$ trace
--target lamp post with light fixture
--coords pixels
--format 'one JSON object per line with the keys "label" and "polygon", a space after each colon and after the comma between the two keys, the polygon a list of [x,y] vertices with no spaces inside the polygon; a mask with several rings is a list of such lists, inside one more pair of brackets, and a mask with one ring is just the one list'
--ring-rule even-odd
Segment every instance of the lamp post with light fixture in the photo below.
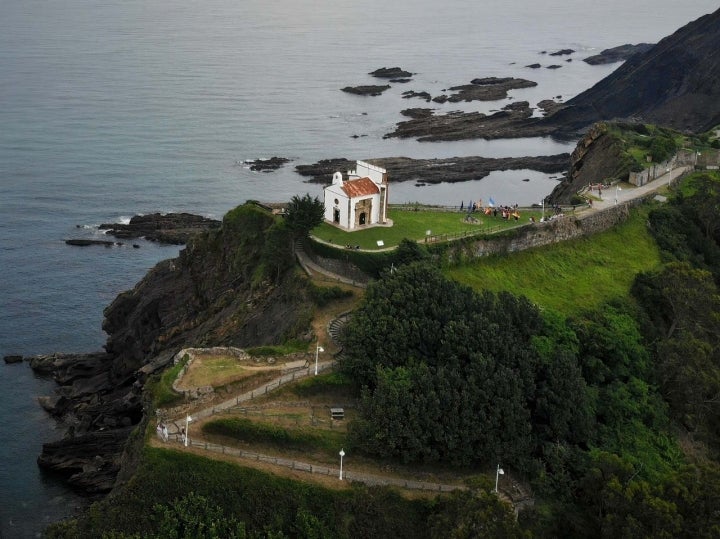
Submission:
{"label": "lamp post with light fixture", "polygon": [[498,493],[498,489],[499,477],[500,475],[504,475],[504,470],[500,467],[499,463],[497,466],[496,475],[495,490],[494,488],[495,493]]}
{"label": "lamp post with light fixture", "polygon": [[318,341],[316,346],[315,363],[315,373],[313,374],[317,375],[318,373],[318,360],[319,354],[320,352],[324,352],[324,349],[320,346]]}
{"label": "lamp post with light fixture", "polygon": [[191,416],[187,415],[186,418],[185,428],[184,437],[184,446],[186,447],[188,446],[189,434],[189,424],[192,420]]}

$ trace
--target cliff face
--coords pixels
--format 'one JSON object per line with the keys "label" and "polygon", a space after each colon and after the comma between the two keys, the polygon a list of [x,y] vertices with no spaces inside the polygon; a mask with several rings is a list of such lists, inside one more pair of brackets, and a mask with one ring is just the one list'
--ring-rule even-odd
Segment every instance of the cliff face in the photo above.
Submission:
{"label": "cliff face", "polygon": [[[271,280],[262,265],[267,253],[266,240],[276,218],[252,205],[244,205],[227,214],[221,228],[193,237],[178,258],[159,263],[131,290],[120,294],[106,310],[103,327],[108,334],[106,353],[82,355],[54,355],[34,358],[30,363],[35,370],[52,374],[60,386],[57,396],[41,399],[42,407],[71,426],[66,439],[44,446],[38,463],[68,475],[72,483],[90,492],[105,492],[111,487],[117,472],[124,442],[131,430],[143,418],[142,387],[145,376],[167,364],[180,347],[230,345],[241,347],[278,343],[307,331],[311,308],[303,280],[296,277],[289,262],[284,272],[273,271]],[[292,262],[291,241],[280,243],[274,258]]]}
{"label": "cliff face", "polygon": [[627,176],[628,170],[623,166],[624,161],[621,156],[621,148],[617,140],[608,134],[605,124],[600,123],[592,126],[578,143],[570,158],[570,167],[567,176],[553,191],[548,198],[550,202],[558,204],[569,204],[574,194],[589,183],[598,183],[610,178],[619,178]]}
{"label": "cliff face", "polygon": [[597,121],[617,119],[628,119],[661,125],[688,132],[703,132],[720,123],[720,15],[720,10],[693,21],[664,39],[647,51],[631,57],[613,73],[589,89],[567,102],[567,107],[546,120],[562,131],[580,130]]}

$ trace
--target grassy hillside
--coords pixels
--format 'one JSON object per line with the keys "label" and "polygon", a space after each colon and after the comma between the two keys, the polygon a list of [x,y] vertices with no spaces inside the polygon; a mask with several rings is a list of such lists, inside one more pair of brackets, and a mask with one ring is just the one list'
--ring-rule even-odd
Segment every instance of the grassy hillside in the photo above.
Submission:
{"label": "grassy hillside", "polygon": [[542,307],[552,308],[567,314],[594,307],[616,296],[627,296],[632,282],[637,273],[658,267],[660,263],[660,254],[655,242],[646,230],[646,223],[649,207],[645,206],[635,210],[627,222],[608,231],[585,238],[502,256],[494,256],[482,259],[473,264],[446,270],[448,276],[477,290],[487,289],[495,291],[503,290],[527,296],[530,300]]}

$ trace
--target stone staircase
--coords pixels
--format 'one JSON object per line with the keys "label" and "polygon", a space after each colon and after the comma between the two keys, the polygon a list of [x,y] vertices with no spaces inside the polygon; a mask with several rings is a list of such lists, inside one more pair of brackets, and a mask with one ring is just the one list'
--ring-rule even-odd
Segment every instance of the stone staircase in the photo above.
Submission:
{"label": "stone staircase", "polygon": [[333,343],[338,347],[339,351],[333,355],[336,360],[342,360],[343,352],[342,344],[340,340],[340,335],[344,326],[350,318],[352,314],[351,312],[346,312],[341,314],[329,323],[327,329],[328,334]]}

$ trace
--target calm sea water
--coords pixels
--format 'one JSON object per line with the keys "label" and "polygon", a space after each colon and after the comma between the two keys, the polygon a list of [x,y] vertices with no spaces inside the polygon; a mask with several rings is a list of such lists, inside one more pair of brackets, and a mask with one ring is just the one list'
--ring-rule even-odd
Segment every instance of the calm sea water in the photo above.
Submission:
{"label": "calm sea water", "polygon": [[[0,0],[0,269],[0,355],[95,351],[103,347],[102,311],[119,292],[133,286],[156,261],[176,255],[177,248],[141,243],[141,248],[71,248],[62,242],[69,237],[100,237],[96,225],[154,211],[187,211],[217,217],[246,199],[286,200],[294,194],[321,193],[293,172],[293,165],[333,157],[360,159],[387,156],[431,157],[540,155],[571,151],[573,146],[546,139],[436,143],[381,139],[401,118],[402,108],[427,105],[422,101],[401,99],[403,90],[427,91],[436,96],[445,88],[485,76],[517,76],[539,82],[536,88],[512,92],[511,99],[536,101],[557,96],[568,99],[600,80],[618,66],[587,66],[581,58],[623,43],[653,42],[718,6],[714,0],[683,3],[667,0],[546,1],[452,0],[443,4],[428,1],[216,0],[173,2],[150,0]],[[52,392],[52,383],[35,378],[25,364],[0,367],[0,537],[35,537],[46,523],[71,512],[80,502],[58,482],[41,474],[34,463],[42,443],[62,436],[61,430],[37,407],[36,396]],[[528,204],[549,193],[556,180],[533,171],[495,173],[480,182],[419,188],[409,183],[393,186],[391,202],[419,201],[458,204],[461,200],[492,197],[499,202]],[[416,73],[411,84],[397,85],[380,97],[362,98],[338,91],[344,86],[379,83],[366,73],[382,66],[399,66]],[[294,158],[293,164],[273,173],[251,173],[242,160],[274,156]],[[436,106],[441,110],[498,110],[506,102]],[[564,48],[576,49],[572,62],[539,54]],[[523,66],[534,63],[563,65],[561,69],[528,69]]]}

